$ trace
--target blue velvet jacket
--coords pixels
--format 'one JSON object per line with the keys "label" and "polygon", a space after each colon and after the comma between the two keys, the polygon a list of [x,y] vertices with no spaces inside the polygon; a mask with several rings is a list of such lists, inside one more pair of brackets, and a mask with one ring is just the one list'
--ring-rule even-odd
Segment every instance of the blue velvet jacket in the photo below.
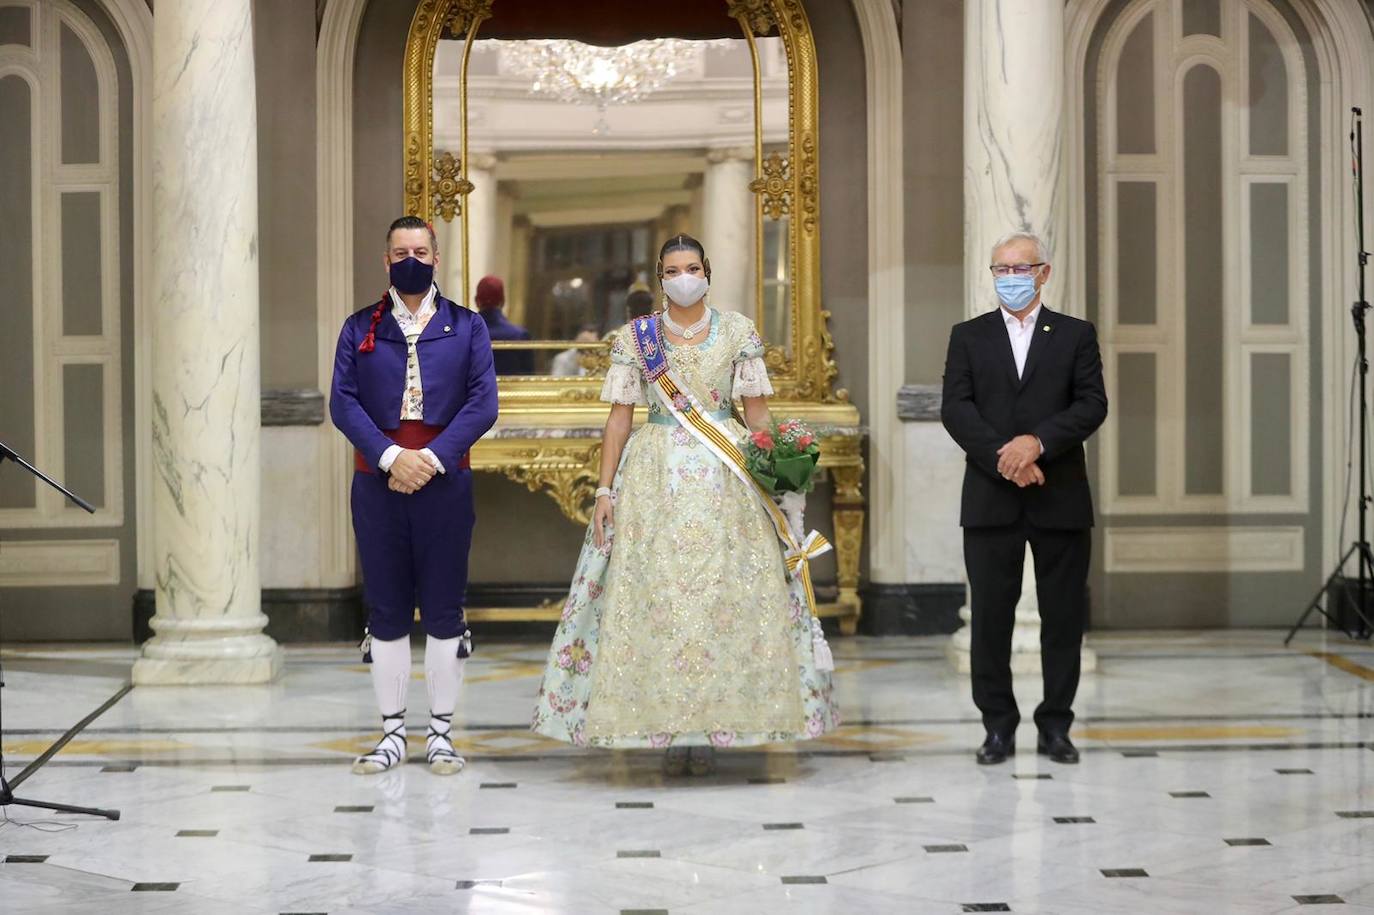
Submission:
{"label": "blue velvet jacket", "polygon": [[[482,317],[440,295],[436,297],[436,312],[416,342],[424,393],[424,423],[445,428],[428,446],[447,469],[458,468],[464,454],[494,425],[498,414],[497,390],[489,335]],[[330,404],[331,420],[374,468],[392,441],[384,432],[398,428],[405,382],[407,343],[388,301],[374,335],[374,349],[370,352],[358,351],[370,327],[375,304],[357,311],[345,321],[337,345]]]}

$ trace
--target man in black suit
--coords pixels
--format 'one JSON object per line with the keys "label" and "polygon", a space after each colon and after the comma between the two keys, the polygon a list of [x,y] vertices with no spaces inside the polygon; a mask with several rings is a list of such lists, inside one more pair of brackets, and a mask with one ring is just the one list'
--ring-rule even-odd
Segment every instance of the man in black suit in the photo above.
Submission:
{"label": "man in black suit", "polygon": [[1036,709],[1037,751],[1060,763],[1077,763],[1079,754],[1068,737],[1079,676],[1093,513],[1083,442],[1105,421],[1107,404],[1096,332],[1092,324],[1043,307],[1040,294],[1052,271],[1043,242],[1030,233],[1014,233],[997,242],[991,260],[1000,308],[952,328],[944,376],[942,422],[967,457],[961,507],[966,569],[971,593],[972,696],[982,714],[987,736],[976,757],[980,764],[1001,763],[1014,752],[1014,734],[1020,720],[1010,670],[1011,642],[1027,543],[1031,546],[1040,607],[1044,702]]}

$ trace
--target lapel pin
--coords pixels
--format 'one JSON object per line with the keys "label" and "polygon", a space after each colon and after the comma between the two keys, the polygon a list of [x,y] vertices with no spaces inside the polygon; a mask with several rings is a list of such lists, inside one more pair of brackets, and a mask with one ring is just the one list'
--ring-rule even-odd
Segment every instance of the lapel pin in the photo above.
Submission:
{"label": "lapel pin", "polygon": [[[449,325],[445,325],[443,329],[445,333],[447,333],[451,332],[451,328]],[[1046,329],[1048,330],[1048,326]]]}
{"label": "lapel pin", "polygon": [[1047,333],[1052,330],[1051,325],[1046,324],[1042,326],[1042,331]]}

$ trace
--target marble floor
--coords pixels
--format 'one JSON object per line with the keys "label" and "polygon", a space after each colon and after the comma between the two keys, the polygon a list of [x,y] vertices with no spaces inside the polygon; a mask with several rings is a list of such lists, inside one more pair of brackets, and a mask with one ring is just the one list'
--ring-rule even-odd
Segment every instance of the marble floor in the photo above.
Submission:
{"label": "marble floor", "polygon": [[[1034,756],[1032,727],[1022,727],[1020,755],[1006,765],[979,769],[971,758],[982,732],[964,680],[951,671],[940,639],[833,639],[845,728],[814,744],[725,753],[713,777],[664,779],[654,753],[577,752],[537,737],[525,729],[544,655],[540,644],[481,645],[454,726],[470,767],[456,778],[438,778],[417,764],[375,778],[350,775],[348,759],[375,736],[366,670],[344,645],[291,648],[284,677],[270,688],[127,687],[132,651],[104,646],[13,648],[4,652],[3,750],[10,779],[81,719],[109,705],[20,787],[19,796],[120,809],[118,823],[10,805],[0,821],[0,911],[19,913],[626,913],[939,913],[943,912],[1142,913],[1296,912],[1327,905],[1374,913],[1374,646],[1311,635],[1286,650],[1277,632],[1095,634],[1101,669],[1083,680],[1074,735],[1084,754],[1080,766],[1058,766]],[[414,683],[410,734],[424,734],[423,683]],[[1039,685],[1023,676],[1017,684],[1028,719]]]}

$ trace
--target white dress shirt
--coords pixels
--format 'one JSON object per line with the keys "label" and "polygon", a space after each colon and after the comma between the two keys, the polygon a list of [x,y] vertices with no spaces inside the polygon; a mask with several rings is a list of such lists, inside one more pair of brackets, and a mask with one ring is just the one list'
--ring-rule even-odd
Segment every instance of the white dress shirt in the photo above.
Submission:
{"label": "white dress shirt", "polygon": [[[1036,304],[1034,309],[1022,319],[1018,320],[1013,314],[1004,307],[999,306],[1006,326],[1015,363],[1018,379],[1023,377],[1029,349],[1037,326],[1038,317],[1042,309],[1042,304]],[[1044,454],[1044,444],[1040,442],[1040,453]]]}
{"label": "white dress shirt", "polygon": [[1019,320],[1005,308],[1001,308],[1002,316],[1007,329],[1019,379],[1023,376],[1028,353],[1042,306],[1038,304],[1024,319]]}
{"label": "white dress shirt", "polygon": [[[393,305],[392,314],[405,336],[408,348],[406,377],[404,381],[401,412],[401,420],[423,420],[423,391],[418,358],[417,343],[419,337],[436,311],[437,287],[433,283],[418,309],[412,314],[394,287],[388,289]],[[403,449],[400,445],[394,443],[385,450],[377,463],[382,472],[387,472]],[[446,472],[437,457],[428,447],[419,451],[440,473]]]}

